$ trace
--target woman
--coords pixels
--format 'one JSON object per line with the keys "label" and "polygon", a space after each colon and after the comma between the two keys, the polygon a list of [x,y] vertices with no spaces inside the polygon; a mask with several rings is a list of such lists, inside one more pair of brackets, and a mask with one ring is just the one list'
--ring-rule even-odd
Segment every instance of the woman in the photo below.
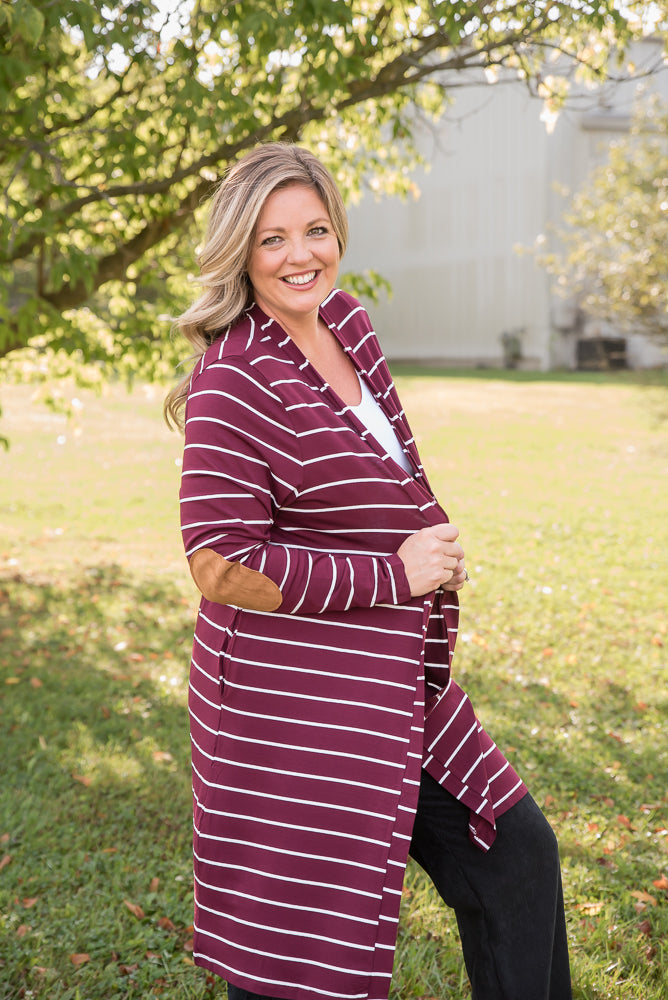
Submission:
{"label": "woman", "polygon": [[554,836],[521,781],[476,719],[468,698],[449,677],[458,619],[457,593],[468,579],[458,535],[434,497],[368,315],[352,297],[334,288],[347,237],[346,213],[332,176],[312,154],[295,146],[268,143],[234,164],[214,196],[201,264],[202,296],[179,320],[197,355],[194,371],[167,399],[167,415],[178,421],[185,401],[185,445],[181,496],[183,536],[192,575],[202,594],[191,664],[190,704],[194,793],[195,961],[227,980],[229,999],[388,998],[404,870],[410,850],[456,913],[473,994],[485,1000],[568,1000],[570,989],[558,859]]}

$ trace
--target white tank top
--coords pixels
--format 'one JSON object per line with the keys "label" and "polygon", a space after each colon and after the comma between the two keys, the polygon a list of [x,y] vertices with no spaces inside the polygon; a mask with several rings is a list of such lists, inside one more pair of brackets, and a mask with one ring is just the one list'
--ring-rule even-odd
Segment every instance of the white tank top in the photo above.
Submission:
{"label": "white tank top", "polygon": [[360,404],[351,408],[359,420],[364,424],[375,439],[406,472],[412,474],[412,469],[408,458],[403,451],[391,423],[376,401],[369,388],[358,374],[358,378],[362,392],[362,399]]}

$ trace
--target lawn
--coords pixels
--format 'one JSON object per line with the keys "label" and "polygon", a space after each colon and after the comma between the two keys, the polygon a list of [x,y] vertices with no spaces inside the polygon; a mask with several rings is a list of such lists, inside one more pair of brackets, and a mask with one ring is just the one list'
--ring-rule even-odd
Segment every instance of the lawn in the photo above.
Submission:
{"label": "lawn", "polygon": [[[161,424],[161,391],[141,386],[130,395],[115,387],[101,397],[82,395],[69,421],[32,401],[30,387],[9,385],[2,389],[2,430],[11,440],[10,452],[0,454],[0,760],[0,1000],[128,1000],[139,997],[199,1000],[221,995],[221,988],[191,963],[190,829],[186,676],[196,600],[181,551],[176,511],[181,441]],[[668,518],[665,507],[668,446],[664,385],[608,378],[429,376],[406,371],[397,381],[433,485],[460,531],[472,580],[462,595],[462,629],[455,661],[456,678],[467,687],[486,727],[508,753],[557,831],[562,853],[576,1000],[666,1000],[668,914],[666,684]],[[470,996],[453,919],[412,864],[407,875],[392,1000],[462,1000]]]}

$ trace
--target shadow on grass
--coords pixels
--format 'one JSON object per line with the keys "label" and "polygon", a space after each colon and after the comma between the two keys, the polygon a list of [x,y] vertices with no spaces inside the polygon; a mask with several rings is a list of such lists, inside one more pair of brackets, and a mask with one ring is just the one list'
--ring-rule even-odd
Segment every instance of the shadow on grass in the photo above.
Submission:
{"label": "shadow on grass", "polygon": [[0,858],[6,858],[0,876],[1,923],[0,998],[23,996],[23,991],[49,999],[147,996],[167,991],[170,997],[206,996],[206,977],[193,970],[189,947],[192,915],[191,816],[186,680],[194,612],[193,601],[165,580],[132,580],[114,566],[89,572],[75,581],[35,583],[20,577],[0,580],[0,651],[3,679],[0,691],[0,752],[4,765],[0,793]]}

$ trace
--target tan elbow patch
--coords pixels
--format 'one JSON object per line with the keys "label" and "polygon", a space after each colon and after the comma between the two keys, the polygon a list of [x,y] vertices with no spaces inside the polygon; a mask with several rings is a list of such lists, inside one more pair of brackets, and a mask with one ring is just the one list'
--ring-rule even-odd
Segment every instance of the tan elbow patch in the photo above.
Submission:
{"label": "tan elbow patch", "polygon": [[196,551],[190,559],[189,566],[195,584],[206,599],[215,603],[235,605],[249,610],[274,611],[279,607],[282,601],[282,594],[277,585],[268,577],[237,562],[229,561],[210,548],[203,548]]}

